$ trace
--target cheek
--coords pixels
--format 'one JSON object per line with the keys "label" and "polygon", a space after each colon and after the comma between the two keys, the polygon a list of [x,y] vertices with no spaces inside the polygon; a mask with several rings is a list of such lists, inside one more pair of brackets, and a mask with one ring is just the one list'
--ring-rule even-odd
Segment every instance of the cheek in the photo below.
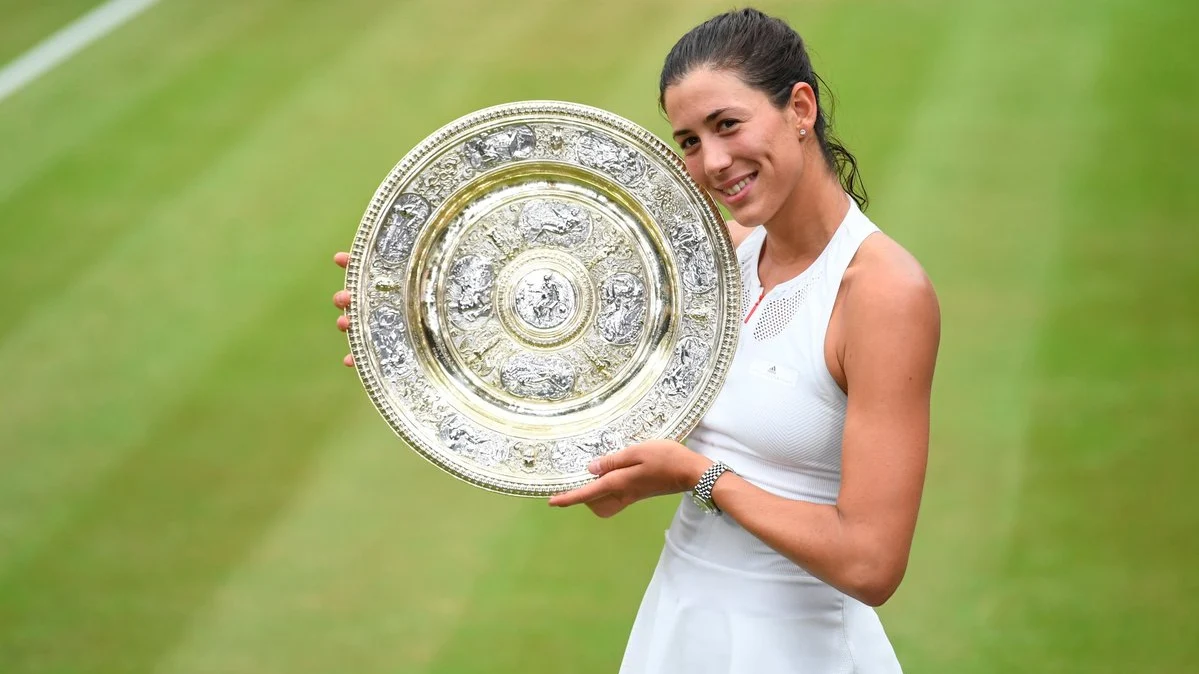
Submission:
{"label": "cheek", "polygon": [[698,151],[690,155],[684,155],[683,159],[686,170],[693,181],[702,186],[705,185],[704,180],[705,175],[703,168],[703,162]]}
{"label": "cheek", "polygon": [[769,158],[769,163],[773,168],[777,179],[785,183],[797,181],[804,170],[804,156],[801,148],[793,146],[785,137],[777,140],[774,144],[770,145]]}

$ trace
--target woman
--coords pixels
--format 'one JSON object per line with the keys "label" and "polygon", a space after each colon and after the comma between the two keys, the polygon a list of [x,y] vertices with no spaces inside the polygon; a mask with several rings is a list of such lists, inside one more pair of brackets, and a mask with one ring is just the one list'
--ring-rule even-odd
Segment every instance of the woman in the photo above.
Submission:
{"label": "woman", "polygon": [[[666,545],[635,622],[621,672],[893,672],[901,669],[873,608],[893,595],[906,569],[925,474],[931,385],[939,338],[939,310],[932,286],[916,260],[867,220],[854,158],[831,137],[829,120],[819,101],[818,80],[800,37],[786,23],[749,9],[719,15],[687,33],[668,54],[660,80],[660,99],[691,177],[727,207],[737,221],[729,224],[747,290],[741,339],[722,391],[686,445],[664,440],[646,442],[598,459],[590,468],[597,480],[549,500],[552,506],[586,505],[603,518],[650,496],[687,492],[666,535]],[[334,303],[344,308],[349,297],[339,292]]]}

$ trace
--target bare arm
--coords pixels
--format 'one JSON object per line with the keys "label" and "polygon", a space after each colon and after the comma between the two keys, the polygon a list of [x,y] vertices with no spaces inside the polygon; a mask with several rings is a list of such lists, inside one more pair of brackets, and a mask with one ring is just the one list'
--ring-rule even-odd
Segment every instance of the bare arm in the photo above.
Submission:
{"label": "bare arm", "polygon": [[940,329],[939,311],[933,289],[922,273],[863,270],[846,295],[843,317],[844,343],[841,361],[849,391],[842,451],[842,482],[837,504],[828,506],[790,500],[770,494],[735,476],[719,479],[713,491],[714,502],[750,532],[811,573],[869,605],[881,605],[895,592],[906,570],[925,475],[929,429],[929,400]]}

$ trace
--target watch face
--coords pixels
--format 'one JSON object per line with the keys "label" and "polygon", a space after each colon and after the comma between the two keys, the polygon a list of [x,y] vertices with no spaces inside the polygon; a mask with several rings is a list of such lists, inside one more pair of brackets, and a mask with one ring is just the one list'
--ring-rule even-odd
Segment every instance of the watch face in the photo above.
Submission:
{"label": "watch face", "polygon": [[716,511],[713,504],[697,495],[695,492],[691,492],[691,499],[700,510],[706,513],[712,513]]}

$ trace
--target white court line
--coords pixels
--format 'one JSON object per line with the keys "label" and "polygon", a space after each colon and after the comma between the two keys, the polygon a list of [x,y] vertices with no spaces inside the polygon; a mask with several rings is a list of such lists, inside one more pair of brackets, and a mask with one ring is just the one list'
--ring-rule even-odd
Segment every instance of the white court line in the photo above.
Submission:
{"label": "white court line", "polygon": [[100,38],[111,32],[160,0],[109,0],[47,38],[0,70],[0,101]]}

